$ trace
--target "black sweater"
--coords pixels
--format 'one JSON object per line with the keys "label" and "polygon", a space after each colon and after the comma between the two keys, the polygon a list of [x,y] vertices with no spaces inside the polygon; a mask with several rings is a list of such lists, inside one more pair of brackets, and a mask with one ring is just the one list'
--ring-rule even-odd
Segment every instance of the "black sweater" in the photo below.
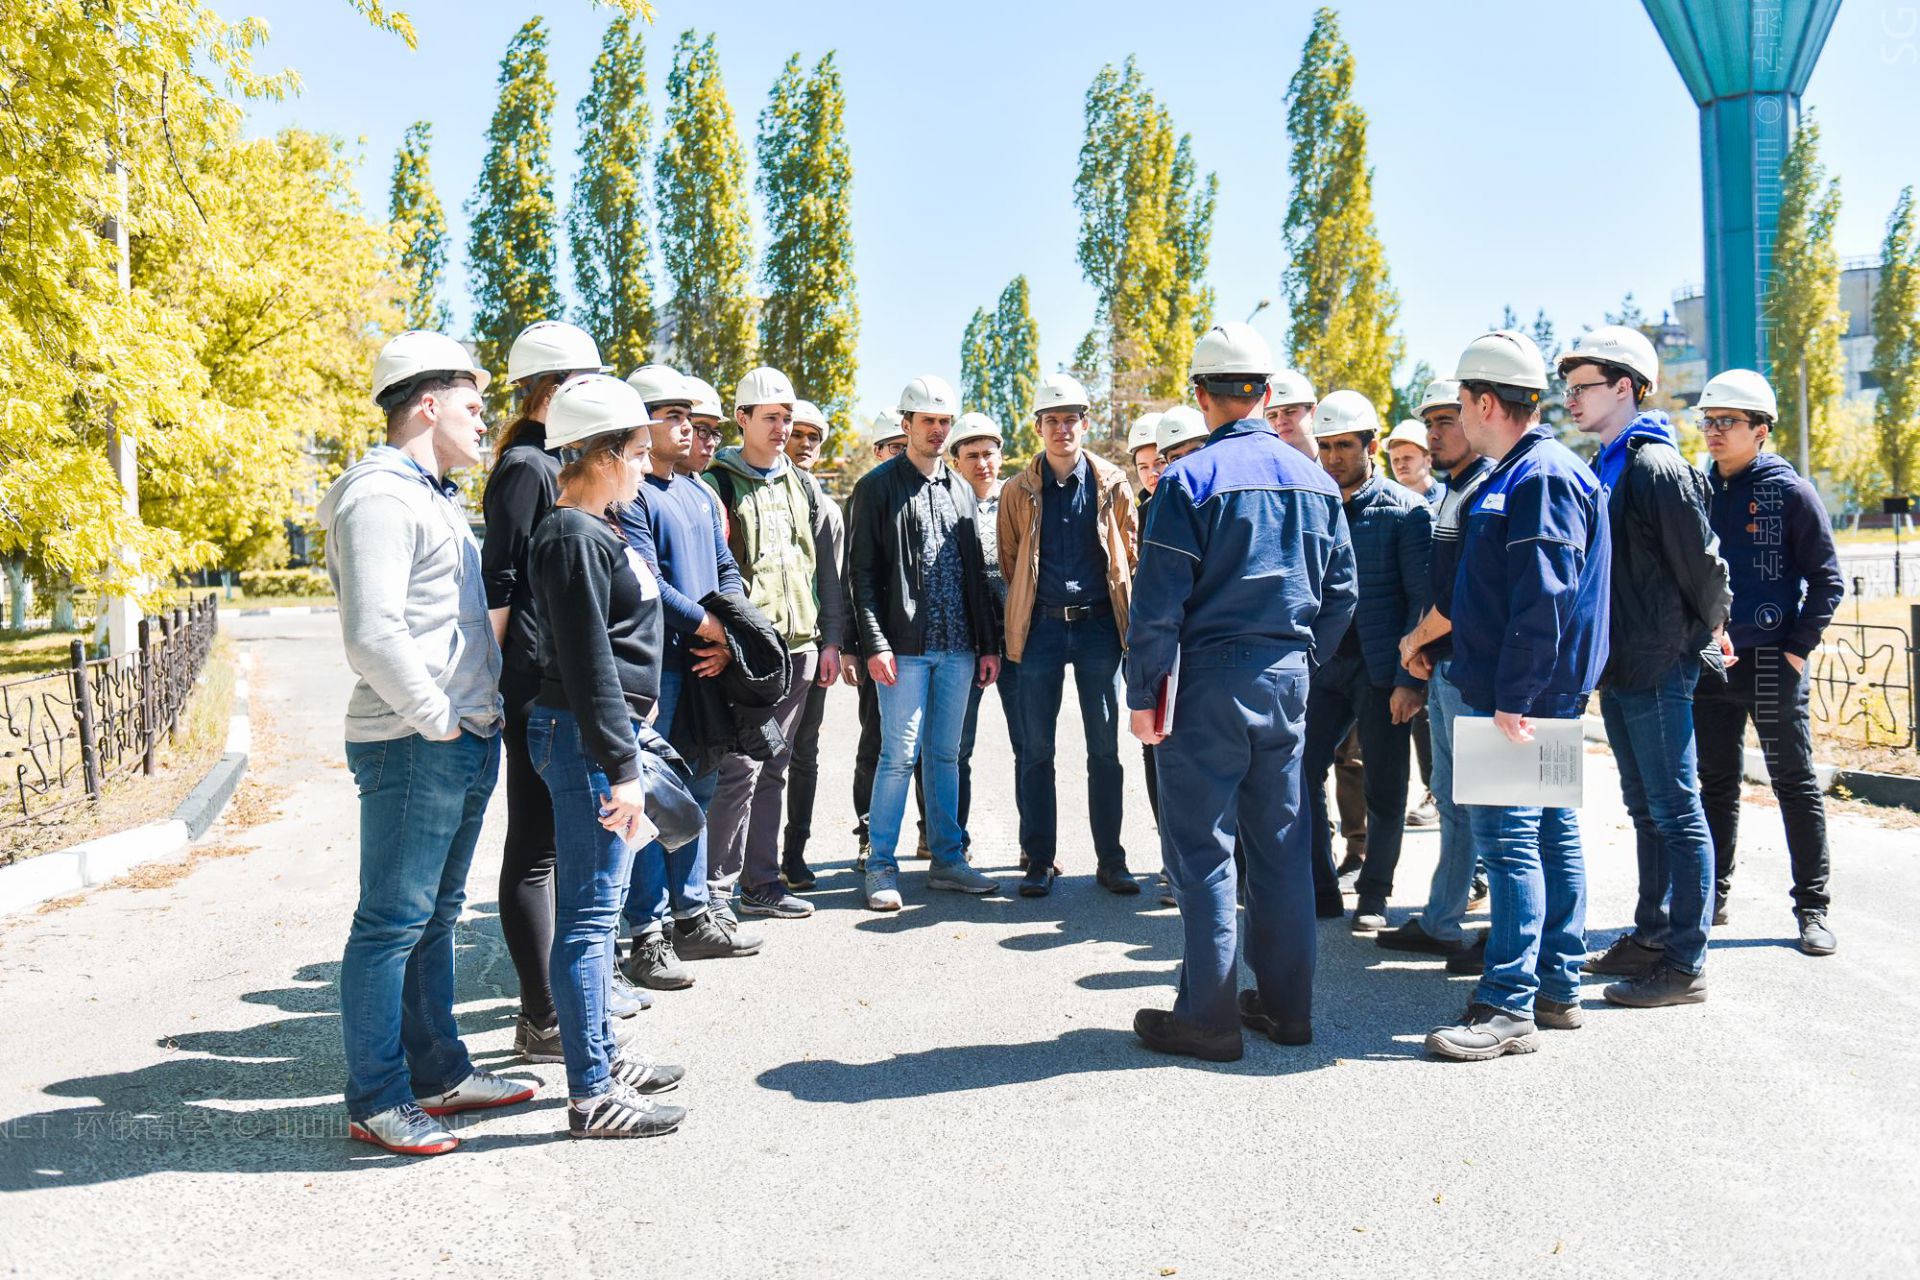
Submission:
{"label": "black sweater", "polygon": [[631,550],[609,522],[568,506],[556,506],[535,529],[527,556],[537,620],[540,681],[537,704],[571,712],[577,720],[584,750],[614,784],[639,777],[639,749],[631,721],[647,717],[659,696],[664,622],[658,583],[638,553]]}
{"label": "black sweater", "polygon": [[532,672],[537,669],[536,633],[531,611],[533,593],[527,570],[528,549],[535,527],[554,505],[560,468],[558,460],[545,449],[545,428],[538,422],[525,422],[512,446],[500,454],[490,472],[482,500],[486,534],[482,546],[482,576],[488,609],[512,608],[502,647],[504,665],[511,670]]}

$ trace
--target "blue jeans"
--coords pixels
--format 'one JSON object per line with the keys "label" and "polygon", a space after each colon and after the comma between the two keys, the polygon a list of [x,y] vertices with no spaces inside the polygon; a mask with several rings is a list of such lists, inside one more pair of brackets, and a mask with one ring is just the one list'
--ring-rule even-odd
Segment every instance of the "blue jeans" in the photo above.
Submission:
{"label": "blue jeans", "polygon": [[892,686],[875,684],[882,724],[882,743],[869,816],[869,871],[898,871],[896,851],[917,756],[924,755],[929,763],[925,774],[932,860],[945,867],[964,861],[963,836],[957,818],[959,744],[977,664],[972,650],[896,657],[897,680]]}
{"label": "blue jeans", "polygon": [[1476,857],[1467,807],[1453,804],[1453,724],[1466,711],[1457,687],[1449,678],[1450,660],[1437,663],[1428,684],[1428,712],[1432,748],[1431,789],[1438,818],[1439,859],[1430,884],[1428,901],[1419,918],[1426,934],[1442,942],[1464,944],[1466,939],[1462,923],[1467,910]]}
{"label": "blue jeans", "polygon": [[1308,671],[1305,652],[1282,652],[1269,645],[1227,645],[1184,656],[1174,731],[1155,748],[1160,797],[1163,864],[1180,910],[1185,941],[1173,1013],[1180,1021],[1211,1032],[1238,1027],[1236,943],[1239,930],[1234,853],[1236,837],[1246,857],[1245,956],[1266,1011],[1285,1025],[1310,1020],[1316,947],[1311,841],[1300,814]]}
{"label": "blue jeans", "polygon": [[1620,775],[1622,795],[1635,827],[1638,862],[1638,892],[1634,935],[1643,945],[1665,951],[1665,964],[1696,976],[1704,969],[1713,898],[1714,852],[1698,782],[1693,703],[1702,663],[1690,654],[1645,691],[1603,689],[1599,702]]}
{"label": "blue jeans", "polygon": [[[986,690],[976,684],[970,694],[959,750],[957,820],[962,829],[963,848],[971,849],[971,835],[968,826],[972,789],[972,758],[976,744],[980,707]],[[1018,786],[1020,763],[1024,757],[1024,731],[1018,708],[1019,664],[1003,661],[993,687],[1000,698],[1012,753],[1016,804],[1018,810]],[[920,840],[925,844],[927,836],[924,782],[917,781],[915,796],[919,814]]]}
{"label": "blue jeans", "polygon": [[1473,1000],[1531,1019],[1536,996],[1568,1004],[1578,999],[1580,970],[1584,961],[1585,873],[1577,814],[1574,809],[1470,805],[1466,807],[1474,840],[1482,854],[1488,874],[1491,926],[1487,941],[1485,967]]}
{"label": "blue jeans", "polygon": [[[709,910],[710,903],[707,882],[707,833],[703,826],[699,838],[670,852],[657,841],[648,844],[636,855],[624,911],[624,920],[633,936],[661,929],[670,912],[677,919],[691,919]],[[671,737],[674,712],[688,673],[680,670],[663,669],[654,727],[663,737]],[[704,812],[711,801],[718,781],[717,770],[694,780],[690,790]]]}
{"label": "blue jeans", "polygon": [[613,962],[614,930],[629,883],[635,851],[623,838],[599,824],[599,807],[611,788],[603,770],[584,752],[577,720],[571,712],[535,705],[527,727],[529,755],[554,800],[556,848],[554,880],[556,911],[550,973],[570,1097],[581,1100],[607,1092],[615,1045],[607,1003]]}
{"label": "blue jeans", "polygon": [[341,1018],[347,1070],[346,1104],[356,1121],[455,1086],[471,1074],[472,1064],[454,1021],[454,928],[463,905],[468,871],[498,771],[500,738],[464,732],[455,741],[434,743],[416,734],[386,741],[346,743],[346,757],[360,796],[360,895],[340,969]]}
{"label": "blue jeans", "polygon": [[1072,666],[1085,741],[1089,815],[1094,848],[1100,866],[1124,866],[1126,854],[1121,844],[1124,776],[1118,753],[1119,701],[1117,677],[1122,656],[1121,639],[1111,612],[1072,622],[1042,615],[1037,604],[1019,665],[1019,710],[1024,740],[1017,786],[1021,847],[1033,868],[1053,865],[1057,850],[1057,799],[1055,769],[1055,742],[1066,669]]}

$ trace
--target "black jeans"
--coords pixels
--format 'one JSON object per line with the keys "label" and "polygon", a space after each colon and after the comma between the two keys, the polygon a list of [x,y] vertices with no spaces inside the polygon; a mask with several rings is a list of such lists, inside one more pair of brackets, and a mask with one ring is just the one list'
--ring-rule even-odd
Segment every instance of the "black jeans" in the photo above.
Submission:
{"label": "black jeans", "polygon": [[[811,821],[817,793],[819,744],[828,688],[816,683],[811,687],[795,732],[795,741],[787,773],[786,820],[782,843],[783,860],[803,858],[811,833]],[[870,795],[871,777],[869,772],[868,783]]]}
{"label": "black jeans", "polygon": [[1390,897],[1401,848],[1407,804],[1411,750],[1410,723],[1393,724],[1390,709],[1391,687],[1372,686],[1362,659],[1337,657],[1313,672],[1309,687],[1303,764],[1312,833],[1316,893],[1338,892],[1325,784],[1340,744],[1357,725],[1362,754],[1368,827],[1366,858],[1355,887],[1360,896]]}
{"label": "black jeans", "polygon": [[1746,725],[1751,720],[1759,736],[1771,783],[1783,820],[1793,876],[1792,896],[1797,911],[1825,911],[1828,906],[1829,855],[1824,804],[1813,768],[1806,676],[1787,663],[1784,651],[1772,646],[1737,651],[1738,660],[1723,682],[1711,672],[1703,673],[1696,688],[1694,719],[1702,798],[1714,849],[1716,895],[1724,899],[1729,891],[1736,857]]}
{"label": "black jeans", "polygon": [[555,917],[553,882],[555,863],[555,830],[551,793],[529,758],[526,727],[538,685],[538,673],[510,668],[503,670],[500,686],[506,708],[503,736],[507,821],[498,890],[498,906],[502,935],[518,975],[522,1013],[537,1026],[550,1026],[554,1019],[549,973]]}

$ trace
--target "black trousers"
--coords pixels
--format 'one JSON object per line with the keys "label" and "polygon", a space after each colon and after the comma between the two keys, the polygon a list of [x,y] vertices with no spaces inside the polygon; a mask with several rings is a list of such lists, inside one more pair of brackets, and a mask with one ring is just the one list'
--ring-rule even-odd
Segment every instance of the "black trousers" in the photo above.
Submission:
{"label": "black trousers", "polygon": [[[816,683],[810,689],[795,732],[795,741],[787,773],[786,794],[786,823],[783,836],[783,859],[802,859],[811,834],[811,824],[817,791],[820,733],[829,689]],[[870,796],[871,776],[869,772],[868,785]],[[865,684],[860,688],[864,697]]]}
{"label": "black trousers", "polygon": [[1324,898],[1338,892],[1331,828],[1326,799],[1326,780],[1343,741],[1357,728],[1364,764],[1364,788],[1367,816],[1367,854],[1355,887],[1360,896],[1390,897],[1402,843],[1411,759],[1410,723],[1393,724],[1390,707],[1392,688],[1373,686],[1361,658],[1337,656],[1314,672],[1309,689],[1302,769],[1312,830],[1316,892]]}
{"label": "black trousers", "polygon": [[555,835],[551,793],[530,760],[526,734],[528,717],[538,686],[538,673],[508,668],[502,672],[500,687],[505,705],[503,748],[507,809],[507,822],[498,890],[498,908],[503,937],[519,979],[522,1013],[537,1026],[549,1026],[555,1018],[549,974],[555,916],[553,878],[555,863]]}
{"label": "black trousers", "polygon": [[1723,898],[1729,891],[1736,858],[1745,734],[1749,721],[1757,732],[1785,830],[1793,877],[1792,896],[1797,911],[1824,911],[1829,906],[1828,881],[1830,865],[1824,804],[1813,768],[1807,677],[1791,668],[1782,650],[1772,646],[1740,651],[1724,683],[1711,672],[1703,672],[1696,689],[1694,719],[1702,799],[1714,847],[1716,894]]}

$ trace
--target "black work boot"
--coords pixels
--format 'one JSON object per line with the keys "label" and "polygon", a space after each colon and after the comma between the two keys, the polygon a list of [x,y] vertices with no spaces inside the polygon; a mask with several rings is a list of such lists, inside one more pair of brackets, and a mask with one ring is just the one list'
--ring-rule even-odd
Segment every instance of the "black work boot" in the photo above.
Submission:
{"label": "black work boot", "polygon": [[1584,966],[1585,972],[1591,975],[1636,979],[1651,973],[1664,963],[1664,949],[1645,946],[1631,933],[1615,941],[1599,959],[1589,959]]}
{"label": "black work boot", "polygon": [[1306,1045],[1312,1042],[1311,1022],[1283,1023],[1267,1013],[1257,990],[1248,989],[1239,991],[1237,998],[1239,1017],[1243,1026],[1265,1035],[1275,1043],[1290,1046]]}
{"label": "black work boot", "polygon": [[1239,1060],[1243,1053],[1242,1035],[1238,1027],[1222,1032],[1207,1032],[1179,1021],[1169,1010],[1143,1009],[1137,1012],[1134,1022],[1135,1034],[1154,1052],[1190,1056],[1210,1061],[1227,1062]]}
{"label": "black work boot", "polygon": [[1609,984],[1601,993],[1609,1003],[1628,1007],[1651,1008],[1704,1002],[1708,996],[1704,975],[1692,975],[1663,963],[1649,973],[1628,981]]}

